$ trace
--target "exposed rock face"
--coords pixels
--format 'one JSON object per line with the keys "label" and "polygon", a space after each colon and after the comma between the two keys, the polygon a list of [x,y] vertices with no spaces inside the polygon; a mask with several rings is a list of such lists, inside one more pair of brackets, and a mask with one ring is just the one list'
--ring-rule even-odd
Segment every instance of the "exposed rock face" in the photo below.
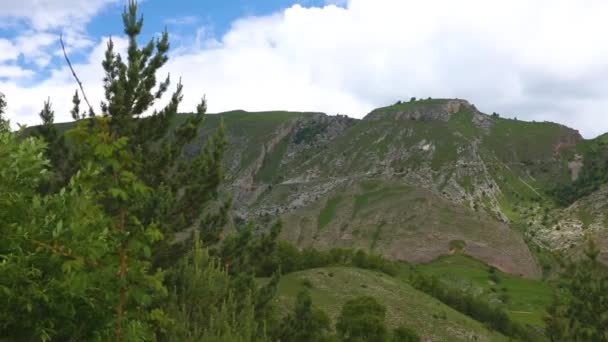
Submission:
{"label": "exposed rock face", "polygon": [[567,127],[563,126],[562,134],[560,135],[559,140],[554,147],[554,155],[557,156],[559,155],[561,151],[573,148],[580,142],[584,139],[582,137],[579,132],[579,131],[571,129]]}
{"label": "exposed rock face", "polygon": [[572,181],[576,181],[579,177],[580,172],[584,164],[583,163],[583,158],[580,154],[576,154],[573,160],[568,163],[568,166],[571,172],[571,179]]}
{"label": "exposed rock face", "polygon": [[[553,223],[542,225],[537,222],[535,238],[541,244],[551,249],[558,250],[571,251],[573,246],[585,246],[585,239],[589,236],[601,241],[608,240],[608,228],[606,223],[608,223],[608,186],[604,186],[590,195],[576,202],[564,210],[555,210],[549,215],[555,219]],[[603,255],[606,255],[607,250],[603,250]]]}

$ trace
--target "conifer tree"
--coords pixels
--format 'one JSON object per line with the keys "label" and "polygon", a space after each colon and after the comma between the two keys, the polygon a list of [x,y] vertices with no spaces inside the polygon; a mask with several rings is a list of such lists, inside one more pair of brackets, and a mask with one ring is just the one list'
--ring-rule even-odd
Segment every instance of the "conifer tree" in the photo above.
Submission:
{"label": "conifer tree", "polygon": [[43,126],[47,126],[51,127],[53,125],[54,121],[54,112],[52,109],[52,105],[50,101],[50,97],[44,102],[43,109],[42,109],[39,114],[40,119],[41,118]]}
{"label": "conifer tree", "polygon": [[85,118],[85,115],[80,113],[80,105],[81,101],[78,92],[78,90],[76,90],[74,95],[72,99],[73,107],[70,113],[74,121],[77,121]]}
{"label": "conifer tree", "polygon": [[198,232],[196,231],[192,250],[182,257],[173,269],[168,272],[167,283],[170,290],[170,295],[164,307],[166,312],[174,322],[158,333],[161,341],[203,341],[207,340],[232,341],[251,341],[257,338],[257,331],[261,329],[264,322],[254,316],[254,304],[252,298],[252,289],[247,289],[242,302],[238,303],[237,296],[231,288],[231,277],[224,269],[220,260],[209,255],[206,249],[202,245]]}
{"label": "conifer tree", "polygon": [[0,132],[7,131],[11,130],[10,129],[10,124],[9,120],[4,117],[7,105],[6,98],[5,100],[5,95],[2,93],[0,93]]}
{"label": "conifer tree", "polygon": [[559,342],[566,341],[608,341],[608,274],[605,268],[597,259],[599,252],[593,241],[589,239],[589,245],[585,253],[585,258],[579,261],[566,263],[563,278],[564,282],[556,292],[553,301],[547,310],[548,315],[545,319],[546,325],[545,333],[551,341]]}
{"label": "conifer tree", "polygon": [[311,341],[320,341],[329,340],[329,336],[330,322],[328,316],[322,311],[312,307],[312,300],[308,291],[302,291],[298,293],[294,307],[294,312],[287,315],[282,321],[279,330],[277,340],[282,341],[304,342]]}

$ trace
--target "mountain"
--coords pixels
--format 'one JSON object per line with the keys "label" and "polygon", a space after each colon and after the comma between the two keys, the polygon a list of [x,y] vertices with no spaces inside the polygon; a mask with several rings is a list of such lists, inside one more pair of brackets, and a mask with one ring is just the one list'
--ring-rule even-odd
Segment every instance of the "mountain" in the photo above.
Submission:
{"label": "mountain", "polygon": [[602,168],[608,157],[602,148],[608,140],[607,136],[585,141],[576,130],[555,123],[520,121],[482,113],[467,101],[458,99],[428,99],[406,102],[376,109],[361,119],[315,113],[278,111],[253,113],[238,111],[209,115],[203,132],[191,146],[191,153],[196,153],[210,132],[223,120],[226,127],[228,146],[226,157],[229,190],[234,196],[237,221],[248,219],[266,221],[280,216],[285,222],[283,237],[302,247],[311,246],[326,248],[341,246],[361,248],[394,259],[416,262],[427,262],[441,255],[462,252],[509,273],[535,278],[541,275],[542,252],[549,250],[577,251],[586,232],[595,232],[604,251],[608,245],[604,226],[608,192],[602,185],[606,179]]}

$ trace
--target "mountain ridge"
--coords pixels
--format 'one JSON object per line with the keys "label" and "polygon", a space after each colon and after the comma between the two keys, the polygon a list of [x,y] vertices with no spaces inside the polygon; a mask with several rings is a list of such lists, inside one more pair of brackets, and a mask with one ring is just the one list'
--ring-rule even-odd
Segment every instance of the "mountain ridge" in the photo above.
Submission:
{"label": "mountain ridge", "polygon": [[[249,112],[238,110],[209,115],[200,133],[186,149],[186,157],[199,153],[210,133],[223,121],[226,128],[226,189],[233,194],[235,212],[232,224],[250,219],[261,223],[280,217],[286,222],[282,237],[302,247],[311,246],[326,248],[339,246],[360,248],[392,258],[414,262],[429,261],[444,254],[461,253],[470,255],[509,273],[536,278],[547,268],[544,252],[559,251],[576,254],[589,231],[598,236],[605,261],[608,240],[599,210],[586,210],[591,204],[585,198],[596,196],[595,202],[608,203],[608,194],[599,191],[604,181],[597,176],[608,156],[601,153],[605,138],[584,139],[578,131],[557,123],[520,121],[482,113],[473,104],[461,99],[425,99],[395,104],[375,109],[362,119],[316,112],[293,112],[285,111]],[[560,191],[573,194],[566,204],[558,202]],[[178,115],[175,125],[187,118],[188,114]],[[585,209],[567,210],[576,203]]]}

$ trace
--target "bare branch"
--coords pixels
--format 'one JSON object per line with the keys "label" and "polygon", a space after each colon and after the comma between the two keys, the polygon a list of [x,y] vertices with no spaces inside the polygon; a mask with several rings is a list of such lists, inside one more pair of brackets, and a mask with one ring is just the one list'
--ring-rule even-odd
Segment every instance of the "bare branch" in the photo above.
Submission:
{"label": "bare branch", "polygon": [[60,42],[65,59],[71,71],[73,76],[77,82],[80,88],[83,95],[83,97],[89,108],[90,112],[90,113],[94,113],[94,111],[88,99],[84,90],[82,82],[80,80],[75,72],[66,52],[65,47],[63,40],[63,34],[61,34],[60,37]]}

